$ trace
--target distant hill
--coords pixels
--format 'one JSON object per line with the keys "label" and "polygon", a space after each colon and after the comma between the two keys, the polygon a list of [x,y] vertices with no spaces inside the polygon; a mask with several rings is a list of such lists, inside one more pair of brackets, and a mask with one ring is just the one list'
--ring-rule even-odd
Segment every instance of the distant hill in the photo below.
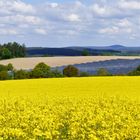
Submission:
{"label": "distant hill", "polygon": [[125,50],[140,50],[140,47],[135,47],[131,46],[133,47],[129,47],[121,45],[113,45],[109,46],[70,46],[66,48],[75,49],[80,49],[87,48],[101,50],[118,50],[120,51]]}
{"label": "distant hill", "polygon": [[88,55],[95,56],[109,54],[114,54],[121,53],[120,51],[116,50],[109,49],[105,49],[99,50],[101,49],[95,49],[83,47],[73,47],[57,48],[46,48],[36,47],[32,47],[30,48],[26,48],[26,52],[27,56],[46,56],[44,55],[51,56],[81,56],[83,55],[83,51],[87,51],[88,53]]}
{"label": "distant hill", "polygon": [[115,51],[119,51],[119,53],[115,53],[115,55],[121,55],[128,56],[126,55],[130,56],[134,56],[132,55],[137,56],[137,55],[140,56],[140,47],[128,47],[121,45],[113,45],[109,46],[71,46],[67,48],[77,50],[82,50],[86,48],[86,49],[97,50],[102,50],[106,51],[104,50],[109,51],[107,50]]}
{"label": "distant hill", "polygon": [[[126,46],[122,46],[122,45],[111,45],[111,46],[70,46],[70,47],[66,47],[70,49],[80,50],[85,48],[89,48],[89,49],[95,49],[95,50],[118,50],[118,51],[126,50],[132,47],[126,47]],[[133,48],[133,47],[132,48]],[[137,47],[136,47],[137,48]],[[139,49],[140,49],[140,48]]]}
{"label": "distant hill", "polygon": [[110,46],[73,46],[57,48],[48,48],[38,47],[34,47],[26,48],[26,52],[27,56],[82,56],[84,51],[88,52],[88,55],[95,56],[97,56],[102,55],[100,56],[108,55],[129,56],[140,56],[140,47],[128,47],[121,45],[112,45]]}
{"label": "distant hill", "polygon": [[27,55],[30,56],[42,56],[46,55],[51,56],[80,56],[81,54],[81,52],[77,50],[68,49],[64,48],[27,48],[26,51]]}

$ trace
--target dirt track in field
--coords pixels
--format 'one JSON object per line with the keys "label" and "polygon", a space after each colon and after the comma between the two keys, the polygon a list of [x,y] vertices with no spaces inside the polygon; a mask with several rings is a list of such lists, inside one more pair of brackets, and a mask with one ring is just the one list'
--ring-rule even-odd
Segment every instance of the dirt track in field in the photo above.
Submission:
{"label": "dirt track in field", "polygon": [[43,62],[47,64],[52,67],[59,66],[74,64],[77,64],[91,62],[95,62],[108,60],[121,59],[140,59],[140,57],[136,56],[138,57],[124,56],[85,56],[87,57],[82,56],[78,57],[80,56],[76,57],[39,57],[23,58],[18,58],[6,60],[2,60],[1,59],[0,64],[4,64],[5,65],[9,63],[12,63],[15,68],[18,69],[31,69],[37,64],[41,62]]}

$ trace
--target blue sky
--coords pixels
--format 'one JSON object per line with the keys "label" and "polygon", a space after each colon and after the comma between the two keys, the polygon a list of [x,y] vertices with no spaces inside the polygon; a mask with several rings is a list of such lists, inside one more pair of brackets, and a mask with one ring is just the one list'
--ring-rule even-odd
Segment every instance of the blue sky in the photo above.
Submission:
{"label": "blue sky", "polygon": [[24,0],[0,0],[0,43],[4,43],[12,41],[16,41],[20,43],[24,43],[28,46],[35,46],[52,47],[77,46],[102,46],[116,44],[120,44],[128,46],[140,46],[140,1],[138,0],[69,0]]}

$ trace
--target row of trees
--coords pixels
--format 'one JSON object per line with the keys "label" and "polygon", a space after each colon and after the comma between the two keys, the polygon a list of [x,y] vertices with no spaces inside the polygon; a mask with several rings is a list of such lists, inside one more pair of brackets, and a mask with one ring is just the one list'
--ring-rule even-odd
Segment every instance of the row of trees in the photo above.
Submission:
{"label": "row of trees", "polygon": [[[71,65],[67,66],[63,69],[63,72],[61,72],[56,69],[52,70],[49,66],[44,63],[40,63],[38,64],[33,68],[35,69],[29,70],[15,70],[12,64],[4,65],[0,65],[0,80],[4,80],[17,79],[24,79],[41,78],[51,78],[68,77],[83,77],[90,76],[89,74],[85,72],[81,72],[75,67]],[[98,71],[98,75],[103,75],[101,76],[109,75],[109,74],[105,69],[101,69]]]}
{"label": "row of trees", "polygon": [[47,65],[44,63],[39,63],[38,66],[37,64],[33,70],[18,70],[14,69],[13,65],[12,64],[4,65],[0,65],[0,80],[4,80],[17,79],[25,79],[40,78],[48,78],[59,77],[63,77],[63,74],[57,70],[51,70],[51,68]]}
{"label": "row of trees", "polygon": [[[33,68],[35,69],[29,70],[15,70],[12,64],[4,65],[0,65],[0,80],[20,79],[24,79],[41,78],[51,78],[68,77],[79,77],[96,76],[111,76],[113,75],[106,70],[107,69],[101,68],[98,70],[96,75],[91,75],[85,72],[81,72],[75,67],[71,65],[67,66],[63,69],[63,72],[58,71],[57,69],[53,70],[47,65],[44,63],[39,63]],[[133,71],[128,73],[127,75],[132,76],[140,75],[140,66],[133,70]]]}
{"label": "row of trees", "polygon": [[26,48],[24,44],[22,45],[18,44],[20,43],[12,42],[14,43],[9,43],[1,45],[0,43],[0,59],[7,59],[19,57],[24,57],[26,54],[26,50],[25,52]]}

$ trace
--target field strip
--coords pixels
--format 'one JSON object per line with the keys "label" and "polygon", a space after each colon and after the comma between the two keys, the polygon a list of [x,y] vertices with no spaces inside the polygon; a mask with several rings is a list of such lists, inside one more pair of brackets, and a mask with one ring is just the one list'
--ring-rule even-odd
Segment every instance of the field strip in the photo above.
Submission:
{"label": "field strip", "polygon": [[136,56],[89,56],[83,57],[85,56],[80,56],[76,57],[72,56],[73,57],[39,57],[23,58],[17,58],[5,60],[1,60],[0,63],[0,64],[4,64],[5,65],[9,63],[12,63],[15,68],[18,69],[31,69],[37,64],[40,62],[43,62],[47,64],[52,67],[67,65],[74,64],[78,64],[90,62],[94,62],[110,60],[121,59],[140,59],[140,57],[138,56],[134,57]]}

